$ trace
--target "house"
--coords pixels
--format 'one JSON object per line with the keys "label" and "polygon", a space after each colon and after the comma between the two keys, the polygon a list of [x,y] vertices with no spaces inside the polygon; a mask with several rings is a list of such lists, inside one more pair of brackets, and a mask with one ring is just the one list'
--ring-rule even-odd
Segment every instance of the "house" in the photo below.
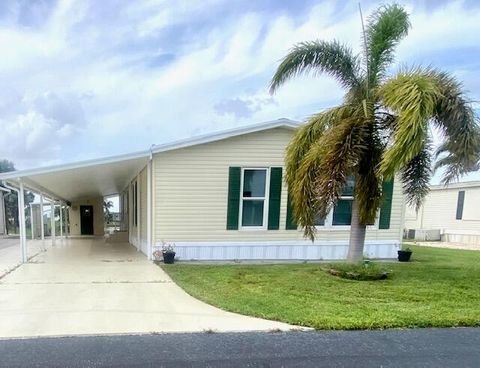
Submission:
{"label": "house", "polygon": [[439,185],[432,186],[430,192],[418,212],[407,206],[405,220],[405,227],[407,231],[407,237],[419,240],[439,240],[451,242],[480,245],[480,211],[478,206],[480,205],[480,181],[470,181],[472,182],[454,183],[447,186]]}
{"label": "house", "polygon": [[[127,234],[129,242],[151,259],[153,250],[160,248],[163,242],[175,243],[178,260],[302,260],[341,259],[347,256],[352,197],[352,192],[347,188],[337,206],[318,227],[318,236],[315,242],[304,239],[302,230],[294,224],[289,204],[288,190],[284,180],[284,151],[299,123],[286,119],[279,120],[252,125],[155,146],[148,150],[125,155],[51,167],[20,171],[0,175],[1,180],[21,190],[26,187],[38,193],[53,206],[58,205],[69,210],[61,221],[69,224],[68,236],[102,236],[104,231],[103,198],[118,193],[120,197],[120,229]],[[391,182],[385,192],[386,197],[376,222],[367,228],[366,255],[378,258],[394,258],[401,242],[404,206],[401,185],[397,182]]]}

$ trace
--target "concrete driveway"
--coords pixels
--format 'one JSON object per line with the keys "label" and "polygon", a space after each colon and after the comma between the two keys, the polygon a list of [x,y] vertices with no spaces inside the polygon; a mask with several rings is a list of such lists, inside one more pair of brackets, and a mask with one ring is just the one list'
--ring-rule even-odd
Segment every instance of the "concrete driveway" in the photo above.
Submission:
{"label": "concrete driveway", "polygon": [[107,243],[102,239],[70,239],[57,241],[56,245],[41,253],[0,280],[0,338],[60,335],[169,332],[231,331],[287,330],[293,327],[282,323],[243,316],[223,311],[199,301],[185,293],[157,266],[150,262],[129,243]]}

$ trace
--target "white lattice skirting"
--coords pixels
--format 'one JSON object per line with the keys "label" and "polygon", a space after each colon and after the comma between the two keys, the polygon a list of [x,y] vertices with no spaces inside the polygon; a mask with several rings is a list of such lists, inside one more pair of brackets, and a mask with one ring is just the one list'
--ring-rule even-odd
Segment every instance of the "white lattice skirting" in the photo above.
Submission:
{"label": "white lattice skirting", "polygon": [[[185,261],[192,260],[230,261],[237,260],[340,260],[346,258],[348,247],[348,241],[325,241],[313,243],[309,241],[299,241],[277,241],[255,242],[175,242],[176,259]],[[400,242],[397,240],[373,240],[365,242],[365,256],[369,258],[386,259],[397,258],[397,252],[400,248]],[[153,250],[161,248],[161,244],[156,244]]]}

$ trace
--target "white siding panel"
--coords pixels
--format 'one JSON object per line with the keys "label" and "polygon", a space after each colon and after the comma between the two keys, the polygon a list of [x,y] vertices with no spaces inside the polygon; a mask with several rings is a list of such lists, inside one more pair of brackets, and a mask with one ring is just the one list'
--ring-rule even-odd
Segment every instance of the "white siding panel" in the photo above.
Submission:
{"label": "white siding panel", "polygon": [[[405,226],[408,228],[427,229],[437,229],[444,233],[460,233],[465,234],[474,232],[480,233],[480,187],[469,187],[463,188],[448,188],[432,190],[426,197],[424,204],[418,213],[415,221],[408,221]],[[461,220],[457,220],[456,216],[458,193],[461,189],[465,191],[463,215]]]}

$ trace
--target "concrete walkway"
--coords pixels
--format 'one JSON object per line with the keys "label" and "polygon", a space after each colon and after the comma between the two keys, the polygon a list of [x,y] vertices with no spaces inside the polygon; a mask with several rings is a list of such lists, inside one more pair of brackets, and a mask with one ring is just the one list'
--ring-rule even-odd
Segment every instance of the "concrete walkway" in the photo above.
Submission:
{"label": "concrete walkway", "polygon": [[0,338],[65,335],[170,332],[232,331],[289,330],[292,326],[282,323],[243,316],[223,311],[199,301],[187,294],[172,281],[161,268],[150,262],[132,246],[126,243],[107,243],[102,239],[70,239],[57,242],[56,246],[41,253],[0,280]]}

